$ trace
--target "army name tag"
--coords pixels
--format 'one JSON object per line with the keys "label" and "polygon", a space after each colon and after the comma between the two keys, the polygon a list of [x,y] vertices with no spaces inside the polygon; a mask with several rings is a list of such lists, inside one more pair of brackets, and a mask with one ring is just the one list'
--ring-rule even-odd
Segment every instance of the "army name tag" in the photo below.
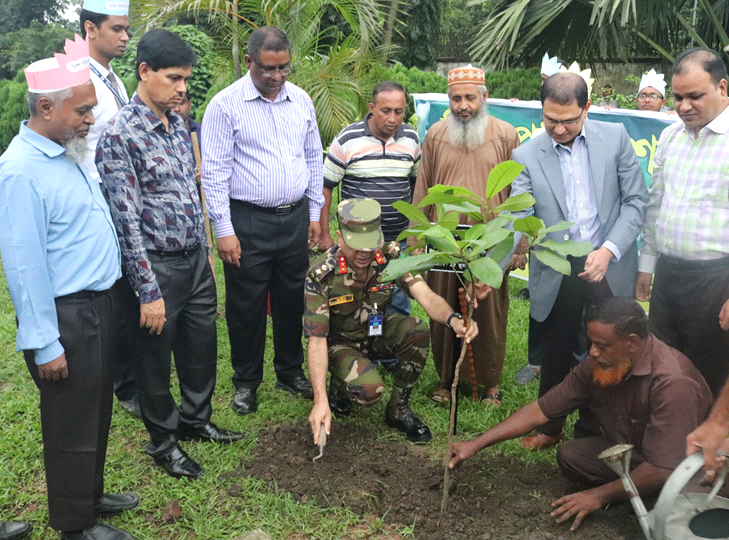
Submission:
{"label": "army name tag", "polygon": [[335,297],[329,299],[329,306],[333,306],[346,303],[352,302],[354,299],[352,294],[348,294],[343,296]]}

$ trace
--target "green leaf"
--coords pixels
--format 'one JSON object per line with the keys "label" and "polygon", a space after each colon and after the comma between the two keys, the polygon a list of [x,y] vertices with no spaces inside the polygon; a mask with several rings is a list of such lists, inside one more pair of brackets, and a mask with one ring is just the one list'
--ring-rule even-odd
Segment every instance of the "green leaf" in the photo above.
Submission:
{"label": "green leaf", "polygon": [[571,264],[567,260],[556,253],[548,249],[534,249],[532,252],[537,258],[542,263],[565,275],[571,275]]}
{"label": "green leaf", "polygon": [[500,288],[503,280],[503,272],[497,263],[492,259],[488,257],[483,257],[475,261],[471,262],[468,266],[473,275],[479,279],[482,282],[494,288]]}
{"label": "green leaf", "polygon": [[391,281],[409,272],[414,274],[426,271],[437,265],[446,264],[455,264],[461,261],[460,258],[447,254],[434,252],[405,257],[390,261],[383,272],[383,281]]}
{"label": "green leaf", "polygon": [[479,237],[485,232],[486,228],[486,224],[476,224],[469,228],[462,236],[466,240],[471,241]]}
{"label": "green leaf", "polygon": [[513,237],[514,236],[510,235],[494,247],[487,255],[496,262],[499,263],[505,259],[511,252],[514,247]]}
{"label": "green leaf", "polygon": [[488,178],[485,197],[486,201],[490,201],[493,197],[514,181],[525,167],[512,160],[507,160],[493,167]]}
{"label": "green leaf", "polygon": [[456,253],[460,254],[460,250],[457,245],[452,233],[447,229],[439,225],[435,225],[423,233],[424,237],[433,247],[439,251],[449,253]]}
{"label": "green leaf", "polygon": [[430,222],[422,211],[415,206],[407,202],[400,200],[393,202],[392,206],[411,221],[418,223],[424,226],[431,226]]}
{"label": "green leaf", "polygon": [[491,249],[492,247],[501,242],[506,238],[511,236],[513,232],[502,228],[498,228],[483,235],[477,242],[473,243],[471,256],[468,258],[474,259],[479,257],[481,252]]}
{"label": "green leaf", "polygon": [[434,204],[459,204],[468,200],[463,197],[458,195],[434,191],[431,189],[425,197],[419,202],[418,207],[420,208]]}
{"label": "green leaf", "polygon": [[536,237],[541,229],[544,228],[544,222],[540,219],[533,216],[528,216],[530,217],[516,219],[514,222],[514,229],[518,231],[533,237]]}
{"label": "green leaf", "polygon": [[575,224],[574,223],[563,221],[559,221],[559,222],[549,227],[542,232],[542,234],[545,234],[569,229],[571,227]]}
{"label": "green leaf", "polygon": [[504,202],[493,209],[492,212],[497,213],[497,214],[505,211],[512,212],[518,212],[534,206],[536,201],[532,195],[528,193],[523,193],[507,198]]}
{"label": "green leaf", "polygon": [[503,227],[511,221],[514,221],[515,218],[507,215],[499,215],[485,224],[485,231],[483,232],[488,232]]}
{"label": "green leaf", "polygon": [[431,227],[430,225],[426,226],[420,225],[422,226],[418,226],[406,229],[406,230],[400,233],[396,239],[398,242],[407,238],[410,236],[418,236],[424,231]]}
{"label": "green leaf", "polygon": [[588,254],[594,250],[592,244],[588,242],[576,242],[572,241],[558,242],[551,240],[545,240],[537,245],[555,252],[563,256],[571,256],[580,257]]}
{"label": "green leaf", "polygon": [[450,211],[446,212],[442,219],[439,220],[438,224],[444,227],[450,231],[455,231],[455,230],[459,224],[460,218],[460,214],[457,212]]}
{"label": "green leaf", "polygon": [[481,208],[482,207],[467,200],[465,200],[461,203],[457,204],[444,204],[444,209],[447,211],[457,211],[463,213],[471,213],[475,212],[480,214]]}
{"label": "green leaf", "polygon": [[442,193],[460,196],[464,198],[471,198],[475,200],[479,200],[479,197],[467,188],[458,186],[449,186],[441,184],[437,184],[429,188],[428,193]]}

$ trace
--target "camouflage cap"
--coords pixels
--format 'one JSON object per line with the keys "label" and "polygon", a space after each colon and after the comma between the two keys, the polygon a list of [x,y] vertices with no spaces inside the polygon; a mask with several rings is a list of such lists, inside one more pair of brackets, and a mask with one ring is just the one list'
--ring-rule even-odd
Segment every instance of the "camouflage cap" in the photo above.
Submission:
{"label": "camouflage cap", "polygon": [[363,199],[349,199],[341,201],[338,206],[338,215],[341,234],[347,246],[357,251],[375,251],[382,247],[384,240],[381,225],[381,208],[379,203],[373,199],[365,198]]}

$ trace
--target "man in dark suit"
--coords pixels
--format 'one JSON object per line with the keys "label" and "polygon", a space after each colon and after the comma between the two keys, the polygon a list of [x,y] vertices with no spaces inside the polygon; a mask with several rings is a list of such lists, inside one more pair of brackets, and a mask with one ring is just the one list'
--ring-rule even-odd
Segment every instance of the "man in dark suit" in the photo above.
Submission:
{"label": "man in dark suit", "polygon": [[[539,397],[561,382],[570,370],[584,307],[610,296],[631,296],[637,270],[638,255],[636,241],[644,220],[648,199],[645,181],[627,132],[622,125],[586,120],[590,103],[586,81],[575,73],[560,73],[546,79],[541,94],[545,132],[513,152],[513,159],[526,167],[512,185],[511,197],[529,191],[537,201],[529,212],[543,220],[548,227],[560,221],[568,221],[574,224],[568,231],[552,232],[546,237],[556,241],[569,240],[591,242],[595,249],[585,257],[570,257],[572,271],[570,276],[564,276],[532,257],[530,261],[529,291],[531,299],[530,324],[539,324],[545,352],[540,383]],[[562,436],[563,419],[540,427],[536,435],[523,439],[523,446],[535,450],[557,443]],[[577,436],[590,434],[592,428],[584,419],[575,428]]]}

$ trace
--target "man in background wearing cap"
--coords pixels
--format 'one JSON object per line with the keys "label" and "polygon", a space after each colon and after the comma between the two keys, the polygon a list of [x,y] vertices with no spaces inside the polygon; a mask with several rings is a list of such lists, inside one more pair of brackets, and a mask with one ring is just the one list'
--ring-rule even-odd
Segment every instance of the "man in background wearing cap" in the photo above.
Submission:
{"label": "man in background wearing cap", "polygon": [[[217,333],[216,329],[217,297],[215,283],[208,257],[209,249],[204,228],[202,209],[195,179],[195,165],[189,135],[182,119],[171,111],[179,102],[196,61],[195,52],[178,36],[164,29],[153,29],[144,34],[138,44],[136,61],[137,93],[106,127],[98,145],[96,161],[120,242],[125,274],[131,287],[124,296],[126,321],[132,341],[133,365],[142,417],[151,439],[145,451],[171,476],[198,478],[204,471],[177,443],[182,440],[198,440],[228,443],[242,438],[243,434],[220,428],[211,422],[212,409],[211,400],[216,380],[217,354]],[[171,355],[173,351],[182,404],[177,404],[170,390]]]}
{"label": "man in background wearing cap", "polygon": [[665,105],[666,101],[665,96],[666,84],[663,74],[658,74],[653,68],[650,71],[642,76],[640,81],[637,99],[638,110],[660,112]]}
{"label": "man in background wearing cap", "polygon": [[[83,8],[79,16],[81,36],[88,41],[89,47],[91,78],[96,93],[97,103],[93,110],[95,122],[91,127],[87,139],[87,155],[83,165],[94,179],[101,182],[94,160],[98,140],[105,126],[128,101],[126,90],[120,79],[113,71],[110,62],[124,54],[129,37],[128,2],[101,0],[85,0]],[[117,342],[116,352],[113,362],[114,390],[120,405],[136,417],[141,418],[130,357],[129,339],[124,324],[124,317],[118,317],[120,337]]]}
{"label": "man in background wearing cap", "polygon": [[[381,282],[380,276],[390,260],[400,258],[400,247],[394,241],[384,246],[379,203],[372,199],[350,199],[341,202],[338,207],[339,229],[337,233],[337,244],[320,257],[310,268],[305,285],[306,310],[304,316],[304,329],[308,342],[308,365],[314,392],[314,406],[309,418],[316,445],[322,425],[329,434],[332,410],[337,415],[349,415],[352,402],[362,405],[372,405],[381,399],[384,384],[372,359],[397,357],[393,387],[386,409],[386,424],[403,432],[409,441],[419,443],[431,440],[431,432],[409,408],[410,393],[426,362],[429,343],[428,325],[416,318],[386,311],[398,286],[407,294],[419,302],[432,320],[448,326],[461,338],[473,339],[478,333],[476,322],[468,330],[458,314],[418,276],[406,274],[394,282]],[[327,397],[326,382],[327,370],[331,371],[330,391]],[[488,287],[483,287],[479,298],[488,294]]]}
{"label": "man in background wearing cap", "polygon": [[[584,308],[608,297],[630,295],[637,270],[637,235],[643,223],[648,197],[643,173],[628,135],[623,125],[586,120],[590,102],[586,70],[581,72],[574,63],[571,72],[555,74],[544,82],[541,95],[545,132],[514,151],[514,160],[526,166],[512,185],[512,196],[526,192],[532,194],[536,201],[532,209],[524,211],[522,215],[532,214],[550,227],[561,221],[574,223],[570,230],[551,233],[546,237],[558,242],[566,240],[590,242],[596,249],[585,257],[570,257],[572,272],[566,277],[531,256],[529,268],[530,325],[538,325],[544,351],[539,393],[540,397],[563,380],[570,370],[578,343]],[[534,450],[555,444],[563,437],[563,419],[553,420],[538,429],[535,435],[522,440],[522,446]],[[598,427],[585,408],[575,429],[576,436],[591,435]]]}
{"label": "man in background wearing cap", "polygon": [[[466,187],[480,196],[484,195],[489,173],[494,166],[511,158],[512,150],[519,146],[519,137],[514,126],[488,115],[486,103],[488,92],[484,84],[484,72],[478,68],[466,67],[452,70],[448,74],[450,114],[430,128],[425,139],[421,161],[413,197],[413,204],[417,205],[427,194],[429,188],[438,184],[457,187]],[[493,292],[474,310],[473,319],[479,324],[480,336],[472,342],[477,383],[485,387],[484,402],[500,406],[502,397],[499,389],[505,352],[509,296],[507,272],[499,290]],[[438,402],[449,400],[455,365],[460,353],[460,346],[447,326],[437,323],[431,325],[431,337],[434,362],[440,378],[440,386],[431,396]],[[436,293],[446,299],[453,308],[459,310],[458,288],[461,284],[454,273],[430,271],[427,276],[428,284]],[[422,209],[431,222],[436,221],[436,206],[432,205]],[[496,196],[496,204],[503,202],[509,195],[508,187]],[[468,366],[464,366],[460,379],[469,380]]]}
{"label": "man in background wearing cap", "polygon": [[[693,361],[708,383],[715,397],[719,395],[729,372],[729,240],[729,199],[727,185],[727,164],[729,160],[729,99],[727,95],[727,71],[723,58],[713,50],[696,48],[686,51],[677,57],[673,69],[672,86],[676,112],[682,121],[667,127],[661,135],[654,160],[654,170],[650,187],[650,205],[641,238],[642,243],[639,273],[635,285],[636,299],[651,301],[649,319],[652,331],[659,339],[683,352]],[[651,296],[651,274],[654,270],[655,274]]]}
{"label": "man in background wearing cap", "polygon": [[[0,217],[5,225],[0,230],[0,247],[5,273],[18,320],[17,350],[23,350],[27,366],[41,394],[41,419],[50,526],[62,532],[62,540],[132,540],[130,534],[97,521],[97,516],[114,514],[139,505],[137,496],[103,494],[103,473],[113,401],[112,378],[109,362],[116,337],[110,290],[120,276],[120,252],[111,218],[97,181],[81,166],[87,149],[85,138],[94,121],[92,110],[97,100],[89,76],[88,45],[77,35],[75,41],[66,40],[66,54],[33,63],[25,71],[29,89],[28,104],[31,115],[0,159]],[[13,531],[2,525],[8,534],[2,538],[21,538],[23,531]]]}

